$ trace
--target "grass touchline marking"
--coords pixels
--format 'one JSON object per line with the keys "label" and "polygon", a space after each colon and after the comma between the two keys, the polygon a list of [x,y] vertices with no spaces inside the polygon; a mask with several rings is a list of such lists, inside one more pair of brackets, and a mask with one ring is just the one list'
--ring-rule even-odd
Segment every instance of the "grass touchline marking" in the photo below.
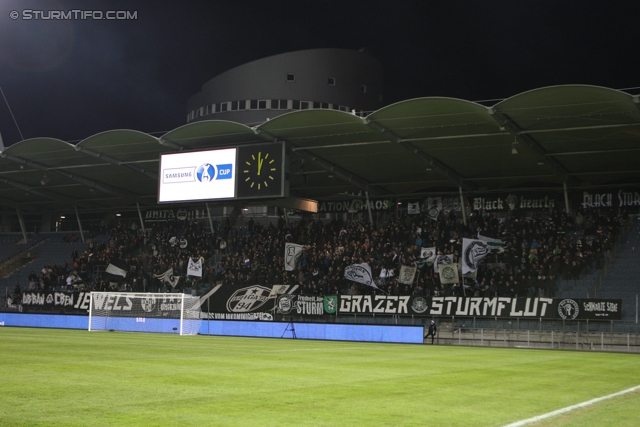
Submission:
{"label": "grass touchline marking", "polygon": [[556,410],[551,412],[527,419],[515,422],[504,426],[505,427],[520,427],[558,415],[559,415],[597,403],[609,399],[633,392],[640,389],[640,385],[618,392],[580,403]]}

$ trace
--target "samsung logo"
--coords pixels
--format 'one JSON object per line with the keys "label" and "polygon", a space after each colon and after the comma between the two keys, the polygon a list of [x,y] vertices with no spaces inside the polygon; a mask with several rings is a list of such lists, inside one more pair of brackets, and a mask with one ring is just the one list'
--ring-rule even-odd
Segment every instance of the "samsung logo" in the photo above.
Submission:
{"label": "samsung logo", "polygon": [[173,183],[194,182],[195,180],[195,167],[186,167],[182,168],[178,168],[168,169],[163,170],[162,181],[165,184]]}
{"label": "samsung logo", "polygon": [[183,178],[187,177],[190,178],[192,177],[192,173],[190,172],[181,172],[177,173],[167,173],[165,176],[166,179]]}

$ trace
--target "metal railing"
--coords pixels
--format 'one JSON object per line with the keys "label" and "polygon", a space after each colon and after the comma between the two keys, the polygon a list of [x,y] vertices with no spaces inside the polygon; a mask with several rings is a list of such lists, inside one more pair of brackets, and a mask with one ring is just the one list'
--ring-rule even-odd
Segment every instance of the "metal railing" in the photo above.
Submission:
{"label": "metal railing", "polygon": [[[621,333],[599,332],[522,330],[457,328],[453,327],[441,327],[436,337],[435,343],[443,345],[477,346],[511,348],[547,349],[589,351],[623,352],[640,353],[640,333]],[[430,339],[424,342],[430,343]]]}

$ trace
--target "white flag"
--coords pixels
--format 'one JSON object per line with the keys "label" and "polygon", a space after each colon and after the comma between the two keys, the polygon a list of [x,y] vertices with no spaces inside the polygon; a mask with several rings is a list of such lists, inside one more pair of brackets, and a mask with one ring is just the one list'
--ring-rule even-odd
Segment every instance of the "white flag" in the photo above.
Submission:
{"label": "white flag", "polygon": [[462,255],[462,275],[467,274],[476,270],[481,260],[487,256],[492,250],[498,251],[499,248],[490,246],[482,240],[463,238]]}
{"label": "white flag", "polygon": [[457,262],[452,264],[439,264],[439,273],[440,280],[442,284],[450,284],[459,283],[458,266]]}
{"label": "white flag", "polygon": [[198,259],[197,263],[191,258],[189,258],[187,273],[188,276],[193,276],[202,277],[202,259]]}
{"label": "white flag", "polygon": [[174,288],[178,284],[179,280],[179,276],[174,276],[172,267],[171,269],[170,267],[165,273],[161,274],[154,275],[154,277],[158,279],[162,282],[166,284],[168,284]]}
{"label": "white flag", "polygon": [[492,238],[485,236],[480,235],[480,233],[478,233],[478,239],[483,241],[489,246],[501,252],[505,251],[503,250],[505,245],[503,241],[498,239]]}
{"label": "white flag", "polygon": [[432,264],[435,260],[437,255],[437,251],[436,247],[430,247],[428,248],[422,248],[420,258],[425,259],[425,260],[428,264]]}
{"label": "white flag", "polygon": [[433,264],[435,273],[439,273],[438,265],[441,264],[452,264],[454,261],[454,256],[451,254],[447,255],[437,255]]}
{"label": "white flag", "polygon": [[408,214],[419,214],[420,212],[420,204],[419,202],[411,203],[409,202],[407,206],[408,206]]}
{"label": "white flag", "polygon": [[371,270],[370,266],[366,262],[361,264],[353,264],[345,268],[344,277],[349,280],[379,289],[373,281],[372,276]]}
{"label": "white flag", "polygon": [[406,284],[411,285],[413,282],[417,268],[416,266],[412,266],[412,267],[404,265],[402,265],[400,271],[398,282],[402,284]]}
{"label": "white flag", "polygon": [[127,276],[127,267],[125,263],[120,260],[114,259],[108,265],[105,271],[107,273],[114,275],[125,277]]}
{"label": "white flag", "polygon": [[294,271],[297,261],[301,254],[304,246],[300,245],[291,243],[286,243],[285,246],[285,256],[284,254],[285,271]]}

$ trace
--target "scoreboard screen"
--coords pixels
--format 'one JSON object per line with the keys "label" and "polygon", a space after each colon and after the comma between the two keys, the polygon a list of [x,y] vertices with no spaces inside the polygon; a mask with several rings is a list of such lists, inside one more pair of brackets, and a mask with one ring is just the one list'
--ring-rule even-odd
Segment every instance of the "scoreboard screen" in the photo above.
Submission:
{"label": "scoreboard screen", "polygon": [[276,198],[285,196],[285,152],[283,143],[268,143],[213,150],[161,155],[159,163],[159,180],[158,203],[236,199]]}

